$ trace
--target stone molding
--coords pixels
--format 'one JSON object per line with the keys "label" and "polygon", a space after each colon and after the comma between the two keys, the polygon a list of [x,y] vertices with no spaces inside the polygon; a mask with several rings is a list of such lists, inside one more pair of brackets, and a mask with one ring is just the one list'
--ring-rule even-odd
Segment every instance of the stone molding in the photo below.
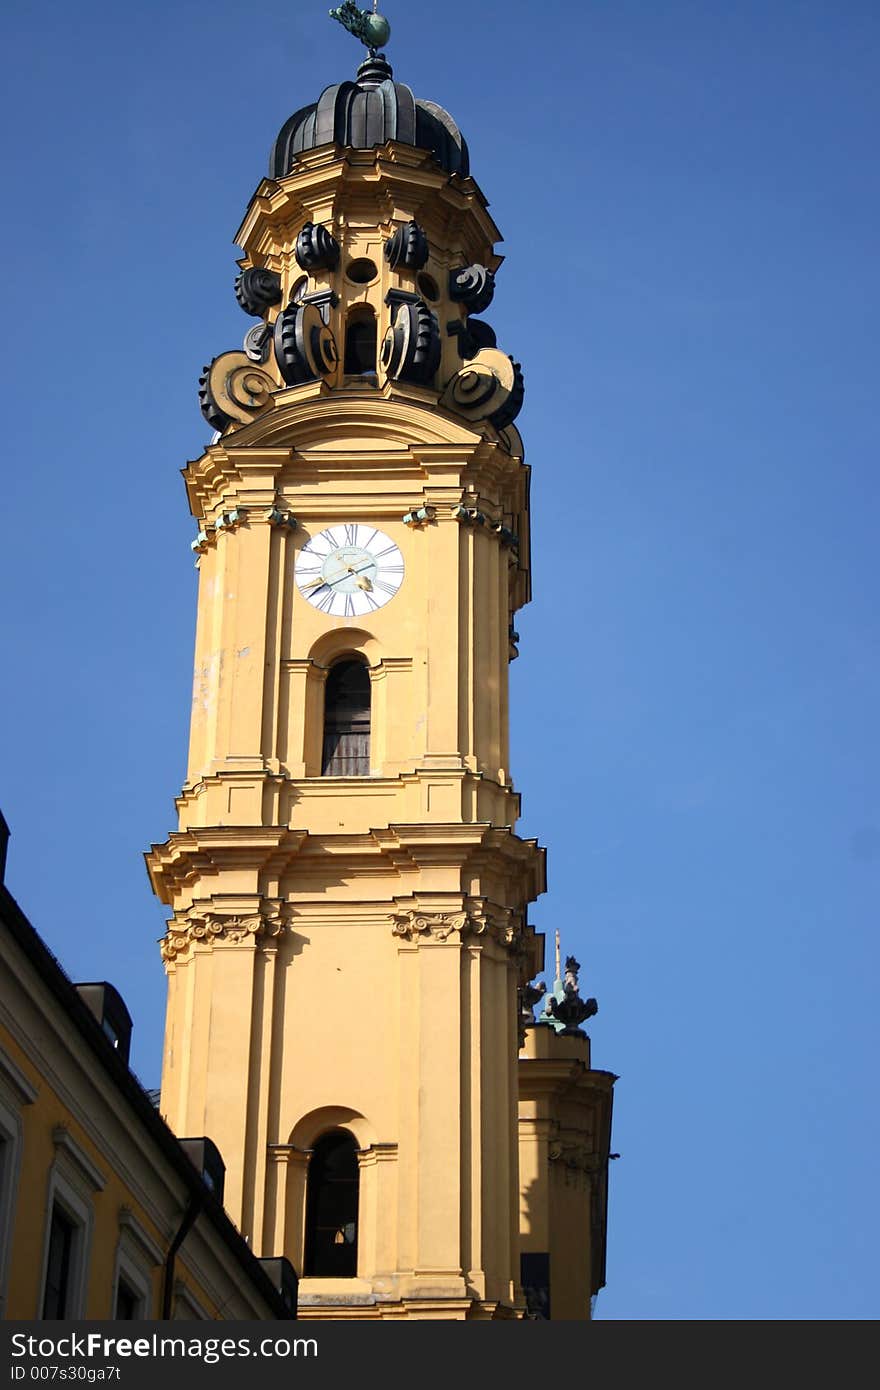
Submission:
{"label": "stone molding", "polygon": [[522,950],[523,927],[511,910],[486,911],[481,905],[472,909],[458,912],[432,912],[411,909],[397,912],[392,916],[392,933],[404,940],[417,944],[443,944],[454,938],[451,943],[460,945],[469,939],[485,937],[496,941],[516,955]]}
{"label": "stone molding", "polygon": [[453,933],[460,939],[465,933],[469,920],[466,913],[429,913],[408,911],[394,914],[392,921],[392,930],[393,934],[409,941],[418,942],[445,943]]}
{"label": "stone molding", "polygon": [[566,1181],[590,1179],[599,1175],[604,1167],[605,1159],[588,1144],[582,1141],[553,1139],[548,1146],[548,1162],[564,1172]]}
{"label": "stone molding", "polygon": [[169,921],[167,935],[160,940],[160,952],[165,963],[172,963],[196,944],[228,943],[236,945],[251,942],[259,947],[280,937],[286,929],[279,910],[244,915],[223,914],[215,911],[200,911],[192,908],[186,913]]}
{"label": "stone molding", "polygon": [[56,1150],[64,1153],[76,1168],[80,1176],[85,1179],[90,1189],[95,1192],[103,1191],[107,1183],[106,1177],[96,1166],[83,1148],[72,1136],[67,1126],[59,1123],[52,1129],[51,1138]]}
{"label": "stone molding", "polygon": [[0,1076],[9,1084],[16,1096],[19,1104],[32,1104],[37,1098],[39,1092],[13,1060],[0,1047]]}

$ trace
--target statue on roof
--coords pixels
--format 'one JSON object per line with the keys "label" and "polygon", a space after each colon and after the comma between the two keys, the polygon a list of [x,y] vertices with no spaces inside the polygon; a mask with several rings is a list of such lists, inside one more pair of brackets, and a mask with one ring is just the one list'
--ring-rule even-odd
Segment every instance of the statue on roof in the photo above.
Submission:
{"label": "statue on roof", "polygon": [[378,50],[386,45],[390,37],[391,29],[390,23],[381,15],[376,12],[376,0],[374,2],[372,11],[359,9],[353,0],[345,0],[340,6],[329,11],[329,15],[340,23],[355,37],[369,49],[371,56],[375,56]]}
{"label": "statue on roof", "polygon": [[581,999],[579,991],[579,976],[580,964],[573,955],[566,958],[564,977],[560,968],[560,950],[559,931],[556,935],[556,975],[553,991],[546,995],[544,1010],[540,1018],[541,1022],[552,1025],[559,1035],[585,1037],[579,1025],[587,1019],[597,1014],[599,1008],[595,998]]}

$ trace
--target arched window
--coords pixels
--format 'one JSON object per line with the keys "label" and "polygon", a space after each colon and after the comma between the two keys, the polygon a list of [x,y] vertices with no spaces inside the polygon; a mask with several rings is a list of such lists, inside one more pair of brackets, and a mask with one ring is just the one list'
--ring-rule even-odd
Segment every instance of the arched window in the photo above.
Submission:
{"label": "arched window", "polygon": [[328,674],[325,691],[325,708],[322,765],[322,776],[368,776],[370,771],[370,677],[366,666],[361,660],[344,660],[335,664]]}
{"label": "arched window", "polygon": [[354,1137],[346,1131],[334,1131],[323,1136],[315,1145],[309,1167],[307,1185],[305,1259],[305,1274],[313,1276],[355,1277],[357,1272],[357,1242],[359,1187],[357,1147]]}
{"label": "arched window", "polygon": [[367,306],[358,306],[349,313],[346,329],[344,361],[344,374],[349,375],[375,375],[377,368],[377,323],[373,310]]}

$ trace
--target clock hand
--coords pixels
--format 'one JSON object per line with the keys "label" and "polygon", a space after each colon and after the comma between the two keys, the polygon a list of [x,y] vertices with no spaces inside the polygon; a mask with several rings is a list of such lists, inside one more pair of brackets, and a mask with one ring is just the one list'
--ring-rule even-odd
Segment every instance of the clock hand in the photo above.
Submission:
{"label": "clock hand", "polygon": [[347,568],[348,572],[354,576],[358,587],[366,591],[372,590],[373,586],[371,580],[365,576],[361,577],[362,571],[356,569],[352,566],[348,564]]}
{"label": "clock hand", "polygon": [[304,588],[310,588],[324,586],[327,582],[322,575],[317,578],[309,581],[301,586]]}

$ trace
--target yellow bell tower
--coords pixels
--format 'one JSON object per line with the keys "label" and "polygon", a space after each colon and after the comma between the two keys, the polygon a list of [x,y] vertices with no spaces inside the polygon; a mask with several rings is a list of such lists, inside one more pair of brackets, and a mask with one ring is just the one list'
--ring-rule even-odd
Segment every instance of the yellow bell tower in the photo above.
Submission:
{"label": "yellow bell tower", "polygon": [[[214,358],[199,383],[202,409],[216,435],[183,473],[197,529],[198,613],[189,759],[176,830],[147,856],[153,888],[172,913],[161,948],[169,979],[161,1109],[178,1135],[209,1135],[226,1161],[226,1206],[258,1255],[286,1254],[301,1274],[300,1309],[308,1317],[521,1317],[517,1125],[518,992],[543,966],[543,941],[526,922],[527,905],[544,889],[544,851],[515,832],[519,809],[508,758],[508,662],[517,653],[513,617],[529,596],[529,476],[514,421],[523,399],[522,375],[480,316],[493,297],[499,234],[469,170],[467,146],[451,116],[433,102],[416,99],[372,45],[387,27],[361,36],[371,51],[353,80],[330,87],[286,122],[239,232],[238,303],[255,321],[241,349]],[[386,21],[346,5],[346,25]]]}

